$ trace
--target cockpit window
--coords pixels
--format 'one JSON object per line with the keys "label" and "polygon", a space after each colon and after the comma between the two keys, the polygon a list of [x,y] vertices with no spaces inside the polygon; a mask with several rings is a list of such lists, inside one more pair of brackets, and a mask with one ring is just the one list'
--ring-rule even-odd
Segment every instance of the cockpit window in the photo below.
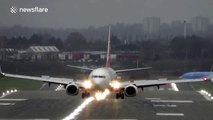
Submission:
{"label": "cockpit window", "polygon": [[105,76],[97,75],[93,75],[92,78],[107,78]]}

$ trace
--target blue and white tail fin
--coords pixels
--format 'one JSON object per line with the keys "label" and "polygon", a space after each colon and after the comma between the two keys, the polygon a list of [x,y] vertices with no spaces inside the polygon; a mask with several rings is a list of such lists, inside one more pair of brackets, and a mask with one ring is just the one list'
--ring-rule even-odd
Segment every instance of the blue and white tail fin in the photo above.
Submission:
{"label": "blue and white tail fin", "polygon": [[105,67],[108,67],[106,68],[110,67],[110,60],[111,48],[111,44],[110,46],[111,42],[111,26],[109,26],[108,40],[107,52],[106,61]]}

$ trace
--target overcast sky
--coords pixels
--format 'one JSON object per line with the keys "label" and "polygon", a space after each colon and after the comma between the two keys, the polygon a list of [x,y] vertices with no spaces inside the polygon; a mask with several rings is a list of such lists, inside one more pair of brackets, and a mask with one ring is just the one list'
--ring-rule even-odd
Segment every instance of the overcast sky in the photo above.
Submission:
{"label": "overcast sky", "polygon": [[[170,22],[173,20],[187,20],[189,21],[191,17],[198,16],[202,16],[209,17],[212,22],[213,18],[213,0],[0,0],[0,26],[12,26],[18,24],[26,26],[35,27],[41,27],[64,28],[84,28],[90,26],[100,26],[117,23],[131,23],[129,24],[138,23],[142,23],[143,17],[154,16],[161,17],[161,22]],[[47,7],[50,11],[47,13],[22,13],[14,14],[10,13],[10,6],[25,7],[36,7],[34,6],[43,7]]]}

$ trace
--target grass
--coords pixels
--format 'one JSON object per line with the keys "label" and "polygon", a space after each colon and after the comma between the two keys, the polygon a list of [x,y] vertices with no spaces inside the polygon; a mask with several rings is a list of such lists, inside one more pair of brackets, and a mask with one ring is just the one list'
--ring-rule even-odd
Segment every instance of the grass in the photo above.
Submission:
{"label": "grass", "polygon": [[10,78],[2,77],[4,78],[0,78],[0,91],[4,91],[10,89],[25,90],[38,90],[41,86],[43,83],[43,82],[31,80],[18,79]]}
{"label": "grass", "polygon": [[211,93],[212,95],[213,93],[213,83],[211,82],[200,82],[196,83],[191,83],[192,87],[193,86],[195,90],[199,90],[203,89]]}

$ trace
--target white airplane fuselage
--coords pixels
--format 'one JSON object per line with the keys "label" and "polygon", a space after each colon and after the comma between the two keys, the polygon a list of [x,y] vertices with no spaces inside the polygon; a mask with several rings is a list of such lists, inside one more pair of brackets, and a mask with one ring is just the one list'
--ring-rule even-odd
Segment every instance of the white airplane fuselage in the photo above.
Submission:
{"label": "white airplane fuselage", "polygon": [[93,89],[96,90],[106,90],[104,89],[109,88],[110,84],[111,81],[116,79],[117,77],[117,75],[115,71],[111,68],[101,67],[103,68],[98,68],[92,71],[90,74],[88,79],[91,80],[92,84],[93,82]]}

